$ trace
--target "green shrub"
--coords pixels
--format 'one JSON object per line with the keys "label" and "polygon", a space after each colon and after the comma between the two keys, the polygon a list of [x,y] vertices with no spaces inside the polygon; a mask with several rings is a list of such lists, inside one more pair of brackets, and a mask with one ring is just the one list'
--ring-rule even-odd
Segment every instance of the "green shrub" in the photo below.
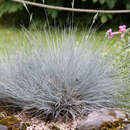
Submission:
{"label": "green shrub", "polygon": [[[94,9],[130,9],[130,1],[128,0],[123,1],[121,0],[81,0],[77,1],[75,0],[74,2],[74,6],[75,8]],[[33,13],[34,17],[40,17],[47,16],[50,21],[52,21],[49,23],[53,23],[54,18],[55,19],[59,22],[64,23],[68,17],[72,17],[72,12],[66,12],[54,10],[50,9],[46,9],[46,11],[43,9],[38,9],[38,7],[31,6],[27,6],[29,9],[30,13]],[[6,1],[2,0],[0,2],[0,17],[1,17],[5,14],[9,14],[16,13],[20,11],[23,11],[24,15],[26,13],[25,10],[24,6],[21,4],[10,1]],[[30,0],[32,1],[40,3],[42,3],[44,2],[45,4],[58,6],[67,7],[72,7],[72,0],[67,0],[69,1],[63,0],[58,1],[56,0]],[[93,15],[87,14],[83,15],[80,13],[74,13],[76,17],[80,18],[79,19],[78,21],[78,18],[76,22],[82,23],[86,23],[90,20],[87,20],[84,18],[84,16],[88,18],[89,19],[92,17],[93,17]],[[113,15],[111,14],[99,14],[99,20],[101,23],[105,23],[110,20],[112,19]],[[21,19],[20,14],[17,19]],[[83,20],[80,20],[81,19]]]}
{"label": "green shrub", "polygon": [[19,11],[24,9],[23,5],[22,4],[14,3],[10,1],[1,1],[0,4],[0,17],[1,17],[5,14],[11,14]]}

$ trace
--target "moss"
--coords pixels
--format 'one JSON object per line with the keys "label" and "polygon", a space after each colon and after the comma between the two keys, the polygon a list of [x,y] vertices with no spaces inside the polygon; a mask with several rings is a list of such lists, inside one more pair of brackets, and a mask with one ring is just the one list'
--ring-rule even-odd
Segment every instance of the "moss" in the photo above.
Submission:
{"label": "moss", "polygon": [[0,124],[7,126],[9,130],[22,130],[20,129],[25,130],[27,130],[27,126],[29,126],[29,124],[27,123],[21,123],[21,120],[17,119],[15,116],[11,115],[9,115],[11,114],[5,111],[1,108],[0,109]]}
{"label": "moss", "polygon": [[122,129],[126,126],[126,122],[125,124],[124,121],[122,119],[119,119],[115,120],[113,122],[109,121],[110,122],[105,122],[102,124],[100,129],[103,130],[117,130]]}

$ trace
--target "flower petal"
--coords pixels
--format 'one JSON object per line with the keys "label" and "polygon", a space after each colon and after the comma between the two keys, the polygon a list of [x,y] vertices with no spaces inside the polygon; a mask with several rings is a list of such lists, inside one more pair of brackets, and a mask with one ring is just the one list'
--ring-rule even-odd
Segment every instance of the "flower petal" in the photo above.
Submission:
{"label": "flower petal", "polygon": [[126,25],[121,25],[123,26],[119,26],[119,31],[122,32],[126,30]]}

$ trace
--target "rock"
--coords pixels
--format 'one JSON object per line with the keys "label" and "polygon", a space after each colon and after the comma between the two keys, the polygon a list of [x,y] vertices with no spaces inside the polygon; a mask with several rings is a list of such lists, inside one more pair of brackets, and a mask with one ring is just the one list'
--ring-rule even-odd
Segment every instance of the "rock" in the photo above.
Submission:
{"label": "rock", "polygon": [[130,124],[129,124],[125,126],[124,129],[125,130],[130,130]]}
{"label": "rock", "polygon": [[8,127],[4,125],[0,124],[0,130],[8,130]]}
{"label": "rock", "polygon": [[125,120],[127,117],[127,115],[123,112],[117,109],[106,109],[104,108],[93,112],[88,115],[86,120],[82,122],[76,127],[76,130],[94,130],[92,129],[96,130],[100,130],[102,125],[105,123],[110,122],[110,123],[115,121],[116,120],[120,120],[118,121],[123,120]]}

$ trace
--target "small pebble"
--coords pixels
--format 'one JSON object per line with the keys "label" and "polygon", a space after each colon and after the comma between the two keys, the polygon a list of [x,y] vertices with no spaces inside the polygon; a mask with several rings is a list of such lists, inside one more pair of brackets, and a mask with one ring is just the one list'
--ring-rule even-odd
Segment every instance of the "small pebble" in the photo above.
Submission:
{"label": "small pebble", "polygon": [[0,130],[8,130],[8,127],[4,125],[0,124]]}

